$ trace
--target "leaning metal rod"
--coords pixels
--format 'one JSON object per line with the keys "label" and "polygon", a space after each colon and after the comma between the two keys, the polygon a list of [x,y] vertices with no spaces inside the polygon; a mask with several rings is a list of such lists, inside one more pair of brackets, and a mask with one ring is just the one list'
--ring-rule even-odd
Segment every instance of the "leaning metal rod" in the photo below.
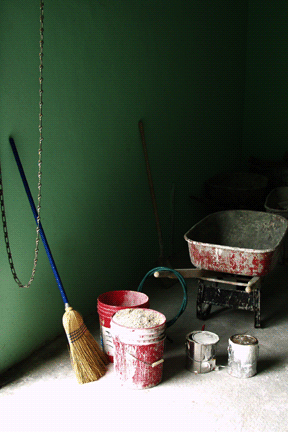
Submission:
{"label": "leaning metal rod", "polygon": [[[26,177],[23,168],[18,152],[13,138],[10,136],[9,140],[19,171],[31,208],[36,222],[38,225],[38,215],[33,199]],[[42,240],[51,266],[59,288],[61,296],[66,307],[69,303],[64,289],[58,272],[50,249],[42,225],[39,221],[39,229],[40,235]]]}

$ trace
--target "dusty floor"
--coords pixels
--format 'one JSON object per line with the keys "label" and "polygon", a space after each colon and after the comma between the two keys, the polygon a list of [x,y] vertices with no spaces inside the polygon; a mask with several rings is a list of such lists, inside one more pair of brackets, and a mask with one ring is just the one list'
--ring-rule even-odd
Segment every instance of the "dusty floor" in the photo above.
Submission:
{"label": "dusty floor", "polygon": [[[164,365],[162,382],[158,386],[145,390],[130,390],[122,387],[114,373],[111,363],[106,374],[99,381],[79,386],[71,369],[64,335],[34,355],[22,365],[7,373],[2,379],[0,411],[1,432],[28,430],[32,432],[105,430],[109,431],[165,431],[198,430],[202,432],[231,431],[271,431],[279,432],[288,431],[288,311],[288,266],[280,266],[262,281],[262,329],[254,329],[254,317],[252,312],[213,307],[205,329],[216,333],[220,338],[217,348],[217,363],[220,370],[196,375],[185,369],[185,342],[187,333],[200,329],[204,323],[196,318],[196,285],[194,280],[187,280],[189,301],[185,311],[174,325],[166,333],[173,342],[166,340]],[[233,377],[227,373],[227,349],[229,337],[237,333],[250,333],[259,340],[260,354],[257,366],[257,374],[251,378],[241,379]],[[177,313],[182,301],[182,287],[178,284],[166,289],[158,282],[150,280],[143,290],[149,295],[151,308],[161,311],[170,319]],[[87,326],[99,342],[98,316],[94,315]]]}

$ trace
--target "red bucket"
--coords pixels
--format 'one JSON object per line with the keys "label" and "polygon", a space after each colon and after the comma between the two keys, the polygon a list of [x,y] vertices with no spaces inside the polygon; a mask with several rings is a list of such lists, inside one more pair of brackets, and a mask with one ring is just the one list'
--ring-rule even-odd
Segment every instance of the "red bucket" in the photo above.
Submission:
{"label": "red bucket", "polygon": [[[166,318],[162,313],[149,309],[140,309],[121,310],[114,315],[111,322],[111,332],[115,349],[114,354],[114,370],[122,385],[131,389],[147,389],[157,385],[162,381],[164,344],[166,327]],[[134,316],[142,314],[145,319],[139,321],[139,325],[130,326],[129,320],[123,322],[122,318],[130,314],[130,310]],[[145,320],[147,324],[141,325]]]}
{"label": "red bucket", "polygon": [[128,290],[121,290],[117,291],[111,291],[100,295],[97,300],[97,310],[99,315],[101,344],[103,350],[106,354],[111,363],[113,362],[114,350],[114,345],[110,330],[110,325],[112,317],[115,313],[122,309],[133,308],[149,308],[149,298],[146,294],[139,292]]}

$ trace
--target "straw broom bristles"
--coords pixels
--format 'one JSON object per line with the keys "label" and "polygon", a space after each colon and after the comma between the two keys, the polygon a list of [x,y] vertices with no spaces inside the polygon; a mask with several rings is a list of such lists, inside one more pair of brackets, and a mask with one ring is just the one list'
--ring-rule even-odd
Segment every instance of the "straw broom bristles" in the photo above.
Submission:
{"label": "straw broom bristles", "polygon": [[82,384],[97,380],[105,374],[106,370],[106,366],[108,363],[108,359],[88,330],[81,315],[71,307],[67,305],[63,318],[63,324],[69,344],[71,362],[77,378],[78,382]]}

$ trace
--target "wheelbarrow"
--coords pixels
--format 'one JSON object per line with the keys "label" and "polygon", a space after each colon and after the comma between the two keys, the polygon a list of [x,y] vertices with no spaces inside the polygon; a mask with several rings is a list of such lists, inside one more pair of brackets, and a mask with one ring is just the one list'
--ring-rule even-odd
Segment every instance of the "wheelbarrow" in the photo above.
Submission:
{"label": "wheelbarrow", "polygon": [[[176,270],[185,278],[198,278],[197,312],[198,319],[205,319],[209,316],[212,305],[225,306],[254,311],[254,327],[261,327],[260,308],[260,298],[261,278],[271,272],[277,265],[284,239],[288,229],[288,220],[281,216],[258,211],[246,210],[227,210],[210,214],[190,229],[184,236],[188,244],[189,256],[194,268]],[[168,272],[163,271],[155,273],[154,277],[172,277]]]}

